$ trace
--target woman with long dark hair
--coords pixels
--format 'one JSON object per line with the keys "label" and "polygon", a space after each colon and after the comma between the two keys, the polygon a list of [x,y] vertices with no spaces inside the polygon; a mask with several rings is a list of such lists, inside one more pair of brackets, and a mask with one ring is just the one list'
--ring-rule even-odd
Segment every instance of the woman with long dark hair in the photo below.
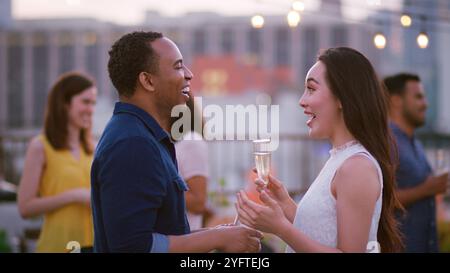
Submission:
{"label": "woman with long dark hair", "polygon": [[176,144],[176,154],[178,165],[178,169],[181,176],[187,184],[189,189],[185,194],[187,214],[188,220],[191,230],[197,230],[203,227],[203,215],[207,210],[207,186],[209,178],[208,159],[208,146],[206,142],[203,138],[203,126],[204,128],[202,113],[198,107],[194,97],[190,94],[189,99],[186,103],[187,108],[183,114],[190,118],[190,128],[183,128],[182,137]]}
{"label": "woman with long dark hair", "polygon": [[69,73],[61,76],[51,89],[47,104],[43,132],[31,140],[26,156],[24,169],[19,189],[18,200],[19,210],[23,218],[44,215],[44,222],[36,248],[36,252],[67,252],[69,247],[91,248],[93,244],[93,233],[92,214],[90,206],[90,171],[93,155],[93,149],[91,133],[92,116],[96,99],[96,88],[92,80],[80,74],[74,73]]}
{"label": "woman with long dark hair", "polygon": [[339,47],[326,50],[320,54],[317,61],[309,71],[305,81],[305,91],[300,100],[300,104],[308,118],[309,135],[315,139],[328,139],[333,147],[327,162],[298,205],[294,202],[281,182],[270,176],[268,185],[265,189],[261,182],[257,182],[261,199],[267,206],[262,206],[250,201],[243,190],[238,195],[237,210],[242,223],[254,228],[277,235],[288,244],[287,252],[373,252],[379,250],[383,252],[397,252],[403,247],[395,218],[395,210],[402,207],[394,194],[394,166],[391,151],[393,143],[388,123],[387,97],[381,87],[373,67],[365,56],[351,48]]}

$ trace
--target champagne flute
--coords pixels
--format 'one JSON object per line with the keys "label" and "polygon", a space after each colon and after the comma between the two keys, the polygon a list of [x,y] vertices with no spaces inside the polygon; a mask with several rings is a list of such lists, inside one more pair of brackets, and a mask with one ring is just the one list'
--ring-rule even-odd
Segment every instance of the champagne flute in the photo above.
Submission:
{"label": "champagne flute", "polygon": [[268,178],[270,169],[271,161],[270,143],[270,139],[259,139],[253,141],[254,153],[256,169],[257,170],[258,178],[263,181],[263,182],[266,187],[269,181]]}
{"label": "champagne flute", "polygon": [[[253,152],[255,160],[256,169],[257,169],[258,178],[263,181],[264,185],[267,186],[269,180],[268,179],[270,168],[271,160],[270,143],[270,139],[258,139],[253,141]],[[237,214],[234,220],[234,226],[239,224],[238,216]]]}
{"label": "champagne flute", "polygon": [[445,173],[449,171],[448,164],[448,160],[444,149],[439,149],[436,151],[435,166],[435,175],[440,175]]}

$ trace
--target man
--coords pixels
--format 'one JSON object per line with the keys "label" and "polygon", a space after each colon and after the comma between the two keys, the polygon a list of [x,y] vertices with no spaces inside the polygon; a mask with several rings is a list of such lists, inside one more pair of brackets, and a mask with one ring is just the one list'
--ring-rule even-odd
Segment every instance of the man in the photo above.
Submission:
{"label": "man", "polygon": [[95,238],[94,249],[98,252],[208,252],[215,249],[226,252],[259,251],[261,234],[254,230],[240,226],[225,227],[199,231],[191,233],[186,218],[184,192],[188,188],[178,174],[174,146],[169,135],[171,114],[172,107],[186,102],[189,96],[192,73],[183,63],[182,56],[177,47],[172,41],[155,32],[133,32],[120,38],[111,48],[108,69],[111,80],[118,92],[120,101],[116,103],[113,115],[100,140],[95,154],[91,175]]}
{"label": "man", "polygon": [[432,175],[432,171],[425,155],[424,150],[419,140],[415,138],[414,131],[425,123],[425,114],[427,107],[424,89],[419,77],[413,74],[402,73],[384,79],[384,84],[390,96],[390,115],[391,121],[390,125],[397,142],[399,159],[399,165],[396,172],[397,188],[397,193],[399,200],[406,209],[406,213],[400,217],[400,228],[403,233],[406,252],[438,252],[435,199],[436,194],[445,193],[448,179],[448,172],[437,176]]}

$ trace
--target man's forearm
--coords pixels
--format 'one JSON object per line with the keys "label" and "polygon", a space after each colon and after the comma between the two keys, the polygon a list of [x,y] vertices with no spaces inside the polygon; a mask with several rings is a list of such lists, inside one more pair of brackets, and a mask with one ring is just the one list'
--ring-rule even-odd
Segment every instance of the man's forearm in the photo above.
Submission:
{"label": "man's forearm", "polygon": [[174,253],[192,253],[196,252],[201,253],[206,253],[211,251],[220,247],[222,238],[221,233],[219,229],[208,229],[206,230],[200,230],[200,231],[184,235],[176,236],[169,236],[169,252]]}
{"label": "man's forearm", "polygon": [[193,230],[191,230],[191,233],[201,232],[206,231],[211,229],[212,228],[204,227],[206,228],[201,228]]}
{"label": "man's forearm", "polygon": [[405,207],[407,207],[416,202],[422,199],[426,198],[430,196],[430,194],[425,188],[423,183],[415,187],[403,189],[397,189],[396,192],[398,198],[401,204]]}

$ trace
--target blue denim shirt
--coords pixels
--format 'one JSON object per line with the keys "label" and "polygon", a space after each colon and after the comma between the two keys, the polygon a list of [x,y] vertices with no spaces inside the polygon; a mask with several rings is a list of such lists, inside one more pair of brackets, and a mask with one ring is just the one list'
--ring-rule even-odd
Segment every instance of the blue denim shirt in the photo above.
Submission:
{"label": "blue denim shirt", "polygon": [[[400,223],[400,229],[404,236],[405,248],[405,252],[438,252],[435,200],[433,196],[416,202],[407,207],[405,215],[399,217]],[[396,125],[392,122],[390,126],[397,142],[399,157],[399,165],[396,174],[396,181],[399,189],[403,189],[417,186],[425,181],[432,172],[431,168],[426,158],[423,147],[419,141],[414,137],[411,138]]]}
{"label": "blue denim shirt", "polygon": [[118,102],[115,106],[114,113],[106,127],[97,146],[91,171],[92,203],[95,236],[94,241],[94,251],[99,252],[168,252],[168,240],[167,235],[180,235],[189,233],[190,229],[186,218],[184,192],[188,187],[178,173],[174,146],[169,136],[147,112],[131,104]]}

